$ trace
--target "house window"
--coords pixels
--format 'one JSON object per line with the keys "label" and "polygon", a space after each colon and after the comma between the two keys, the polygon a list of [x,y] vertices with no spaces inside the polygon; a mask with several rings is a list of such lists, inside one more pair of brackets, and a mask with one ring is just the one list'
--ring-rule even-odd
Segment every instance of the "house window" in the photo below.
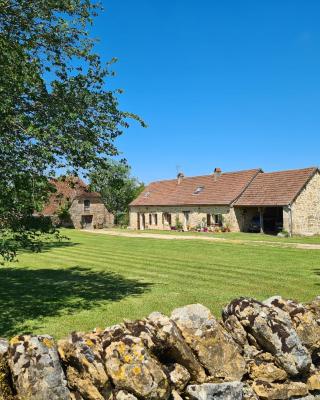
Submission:
{"label": "house window", "polygon": [[208,227],[211,226],[212,222],[210,221],[212,221],[211,216],[211,214],[207,214],[207,225]]}
{"label": "house window", "polygon": [[164,223],[167,223],[170,227],[171,225],[171,214],[166,212],[164,213],[163,214],[163,219]]}
{"label": "house window", "polygon": [[86,199],[85,201],[84,199],[84,211],[89,211],[90,209],[90,200]]}
{"label": "house window", "polygon": [[154,215],[154,225],[158,225],[158,216],[156,212]]}
{"label": "house window", "polygon": [[150,212],[149,217],[149,225],[152,225],[152,215]]}
{"label": "house window", "polygon": [[217,214],[214,216],[215,220],[215,224],[219,226],[222,226],[222,214]]}

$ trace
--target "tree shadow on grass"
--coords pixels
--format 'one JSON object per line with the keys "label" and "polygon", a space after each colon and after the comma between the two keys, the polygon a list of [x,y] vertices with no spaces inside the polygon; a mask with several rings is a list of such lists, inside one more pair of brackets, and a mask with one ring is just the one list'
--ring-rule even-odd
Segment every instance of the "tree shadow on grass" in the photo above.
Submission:
{"label": "tree shadow on grass", "polygon": [[68,241],[49,241],[51,242],[47,242],[43,243],[41,250],[41,252],[44,252],[49,251],[55,248],[73,247],[79,245],[80,243]]}
{"label": "tree shadow on grass", "polygon": [[[60,241],[54,241],[42,242],[40,250],[40,253],[43,253],[51,251],[53,249],[58,248],[73,247],[79,245],[80,243],[62,240]],[[19,252],[21,253],[32,254],[36,253],[33,250],[29,249],[23,249]]]}
{"label": "tree shadow on grass", "polygon": [[56,316],[67,313],[74,313],[92,308],[103,301],[116,302],[128,296],[138,296],[149,290],[151,284],[125,278],[121,275],[109,272],[98,272],[78,266],[66,269],[43,269],[15,268],[0,268],[0,336],[11,336],[18,333],[25,333],[37,327],[37,321],[32,326],[26,321],[40,319],[44,317]]}
{"label": "tree shadow on grass", "polygon": [[320,286],[319,278],[320,276],[320,268],[315,268],[314,270],[313,268],[313,272],[316,276],[317,274],[317,280],[314,284],[314,285],[319,286]]}
{"label": "tree shadow on grass", "polygon": [[[320,268],[317,268],[313,269],[313,271],[315,275],[320,276]],[[319,283],[316,284],[319,285]]]}

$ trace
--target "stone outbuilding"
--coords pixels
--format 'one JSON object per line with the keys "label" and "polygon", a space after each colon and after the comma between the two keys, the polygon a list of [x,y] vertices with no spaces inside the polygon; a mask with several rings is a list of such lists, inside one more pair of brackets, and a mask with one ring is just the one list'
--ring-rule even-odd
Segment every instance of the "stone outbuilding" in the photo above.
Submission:
{"label": "stone outbuilding", "polygon": [[224,173],[218,168],[210,175],[191,177],[185,177],[181,172],[176,179],[152,182],[145,189],[130,205],[130,226],[134,229],[170,229],[178,223],[183,226],[184,230],[201,226],[212,227],[223,226],[234,232],[240,231],[244,232],[253,231],[258,227],[258,231],[272,233],[276,233],[283,230],[290,234],[309,235],[320,234],[320,173],[318,168],[313,167],[302,169],[265,173],[260,169]]}
{"label": "stone outbuilding", "polygon": [[62,226],[69,227],[90,229],[108,227],[112,226],[114,222],[114,215],[108,211],[103,202],[100,194],[96,192],[91,192],[88,187],[81,179],[73,177],[65,177],[67,178],[51,179],[50,183],[54,186],[56,190],[50,197],[48,203],[42,211],[41,214],[45,216],[49,216],[57,223]]}

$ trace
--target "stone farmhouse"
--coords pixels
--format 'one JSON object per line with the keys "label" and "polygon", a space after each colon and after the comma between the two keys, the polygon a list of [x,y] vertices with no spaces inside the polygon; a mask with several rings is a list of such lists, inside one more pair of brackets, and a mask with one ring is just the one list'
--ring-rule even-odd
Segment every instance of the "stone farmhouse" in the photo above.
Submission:
{"label": "stone farmhouse", "polygon": [[99,193],[89,191],[88,187],[80,178],[68,177],[64,179],[51,179],[50,181],[57,190],[50,197],[48,203],[42,211],[41,214],[45,216],[49,216],[58,224],[66,227],[83,228],[87,229],[109,227],[113,225],[114,217],[106,208]]}
{"label": "stone farmhouse", "polygon": [[256,169],[223,173],[217,167],[211,175],[191,177],[186,177],[180,172],[176,179],[159,181],[150,183],[140,195],[130,205],[130,225],[132,229],[169,229],[176,224],[177,219],[182,225],[184,230],[201,225],[212,227],[225,225],[232,231],[248,232],[256,221],[260,232],[278,232],[282,230],[287,231],[290,235],[294,234],[307,235],[320,234],[320,173],[317,167],[302,169],[265,173],[260,169]]}

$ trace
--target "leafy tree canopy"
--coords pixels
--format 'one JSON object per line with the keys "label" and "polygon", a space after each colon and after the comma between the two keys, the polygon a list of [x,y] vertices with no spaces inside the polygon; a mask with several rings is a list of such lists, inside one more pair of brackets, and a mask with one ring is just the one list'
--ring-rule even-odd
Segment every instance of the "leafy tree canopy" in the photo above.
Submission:
{"label": "leafy tree canopy", "polygon": [[107,168],[105,166],[101,167],[99,166],[93,170],[89,176],[91,189],[100,193],[107,208],[111,212],[115,215],[115,223],[123,224],[127,224],[128,207],[131,201],[135,199],[141,192],[144,188],[144,184],[140,182],[135,178],[131,176],[131,170],[127,163],[123,160],[119,161],[109,160]]}
{"label": "leafy tree canopy", "polygon": [[31,223],[32,212],[41,208],[51,189],[47,179],[58,168],[64,168],[75,173],[81,170],[88,172],[97,166],[104,167],[108,158],[117,154],[114,141],[128,125],[128,118],[133,118],[143,123],[136,115],[119,110],[117,96],[120,91],[106,91],[106,80],[113,75],[110,65],[114,60],[104,66],[99,56],[94,51],[94,41],[89,34],[89,28],[101,6],[89,0],[0,0],[0,96],[0,173],[0,254],[8,259],[14,256],[19,245],[29,247],[40,243],[36,236],[42,232],[53,233],[47,222],[36,226]]}

